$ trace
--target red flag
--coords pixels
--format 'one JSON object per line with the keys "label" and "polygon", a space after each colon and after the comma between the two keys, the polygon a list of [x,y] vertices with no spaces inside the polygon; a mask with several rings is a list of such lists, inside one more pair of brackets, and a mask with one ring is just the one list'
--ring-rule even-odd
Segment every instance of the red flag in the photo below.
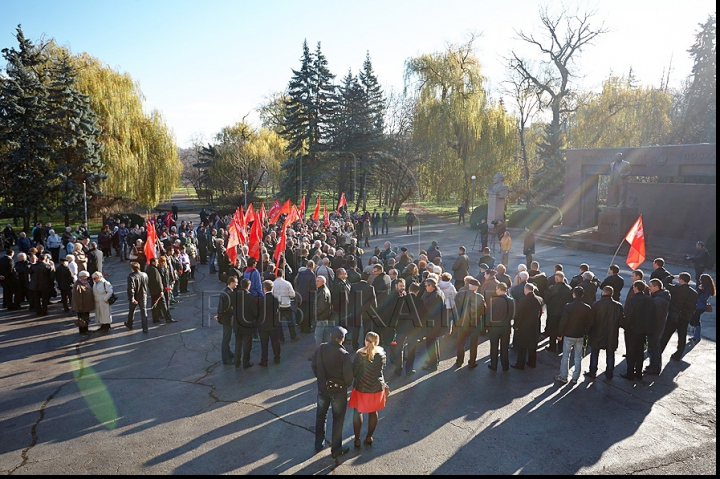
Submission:
{"label": "red flag", "polygon": [[228,226],[228,235],[229,235],[226,253],[230,261],[230,264],[234,265],[237,257],[237,246],[240,245],[240,238],[245,236],[243,232],[240,231],[242,227],[239,221],[238,217],[241,216],[240,209],[238,208]]}
{"label": "red flag", "polygon": [[252,203],[248,205],[248,206],[244,216],[244,221],[246,225],[253,221],[254,217],[255,217],[254,212],[253,204]]}
{"label": "red flag", "polygon": [[155,250],[155,246],[157,239],[157,237],[154,225],[149,218],[146,223],[147,235],[146,242],[144,248],[144,252],[146,256],[146,264],[150,264],[152,258],[156,257]]}
{"label": "red flag", "polygon": [[274,216],[275,212],[279,210],[281,207],[281,203],[276,199],[271,206],[267,213],[268,218],[272,218]]}
{"label": "red flag", "polygon": [[281,234],[280,239],[277,245],[273,256],[275,260],[275,272],[276,276],[279,268],[279,264],[281,255],[284,254],[286,247],[286,227],[287,220],[283,226]]}
{"label": "red flag", "polygon": [[624,239],[630,244],[630,249],[626,261],[629,267],[634,270],[638,268],[646,259],[646,249],[643,224],[642,221],[642,215],[640,215],[638,219],[632,227]]}
{"label": "red flag", "polygon": [[318,196],[314,212],[311,218],[314,222],[319,220],[320,209],[321,203],[321,198],[322,197]]}
{"label": "red flag", "polygon": [[339,214],[340,210],[342,207],[347,205],[347,203],[344,192],[343,192],[338,203],[336,214]]}
{"label": "red flag", "polygon": [[171,214],[169,212],[167,214],[166,212],[165,222],[166,225],[168,229],[169,231],[171,227],[171,225],[174,221]]}
{"label": "red flag", "polygon": [[239,243],[243,245],[247,243],[247,229],[245,221],[245,216],[243,212],[243,206],[237,208],[234,216],[232,221],[235,225]]}
{"label": "red flag", "polygon": [[330,222],[329,221],[329,217],[327,211],[327,207],[328,206],[324,205],[324,224],[325,226],[329,226]]}
{"label": "red flag", "polygon": [[289,226],[295,222],[300,220],[301,219],[298,211],[296,207],[293,206],[293,207],[290,212],[286,217],[285,222],[284,220],[283,230],[284,230]]}
{"label": "red flag", "polygon": [[304,218],[305,214],[306,206],[306,197],[307,196],[303,195],[300,206],[299,207],[299,212],[302,218]]}
{"label": "red flag", "polygon": [[248,254],[253,257],[260,262],[261,256],[262,225],[256,218],[251,228],[249,242],[249,249]]}
{"label": "red flag", "polygon": [[258,216],[257,214],[257,218],[261,225],[262,226],[264,227],[264,224],[267,217],[264,205],[264,203],[261,203],[261,207]]}
{"label": "red flag", "polygon": [[282,206],[279,210],[276,211],[274,215],[270,218],[270,222],[271,224],[275,224],[278,220],[281,215],[285,214],[289,214],[292,210],[292,203],[290,199],[288,199]]}

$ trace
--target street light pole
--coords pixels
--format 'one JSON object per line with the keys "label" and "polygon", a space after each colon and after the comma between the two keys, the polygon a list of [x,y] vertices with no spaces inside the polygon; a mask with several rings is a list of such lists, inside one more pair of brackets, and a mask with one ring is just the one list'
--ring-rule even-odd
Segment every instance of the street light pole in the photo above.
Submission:
{"label": "street light pole", "polygon": [[475,189],[475,185],[476,177],[474,174],[472,177],[471,175],[472,185],[472,202],[471,215],[474,210],[474,203]]}
{"label": "street light pole", "polygon": [[87,207],[87,199],[86,186],[86,182],[84,179],[83,183],[84,197],[84,214],[85,222],[87,225],[88,220]]}
{"label": "street light pole", "polygon": [[243,181],[244,189],[244,210],[247,211],[247,189],[248,181],[246,180]]}

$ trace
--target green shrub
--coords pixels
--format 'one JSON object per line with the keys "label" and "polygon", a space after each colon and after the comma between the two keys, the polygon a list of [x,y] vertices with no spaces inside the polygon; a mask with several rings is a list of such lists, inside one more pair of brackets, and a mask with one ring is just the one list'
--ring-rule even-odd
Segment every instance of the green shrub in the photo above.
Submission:
{"label": "green shrub", "polygon": [[562,221],[562,212],[556,207],[548,205],[541,205],[530,209],[522,209],[513,213],[508,220],[508,227],[519,228],[528,228],[534,231],[542,230],[550,228],[555,225],[560,225]]}
{"label": "green shrub", "polygon": [[471,229],[477,229],[482,219],[487,219],[488,204],[483,204],[474,208],[470,216],[469,224]]}

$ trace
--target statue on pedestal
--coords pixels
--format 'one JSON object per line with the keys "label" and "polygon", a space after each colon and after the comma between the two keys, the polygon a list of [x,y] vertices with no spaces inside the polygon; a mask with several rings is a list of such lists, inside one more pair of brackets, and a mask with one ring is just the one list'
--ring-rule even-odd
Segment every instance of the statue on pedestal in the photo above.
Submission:
{"label": "statue on pedestal", "polygon": [[608,187],[607,206],[627,207],[628,177],[632,171],[629,162],[623,160],[623,153],[617,153],[614,160],[611,165],[610,170],[610,179]]}
{"label": "statue on pedestal", "polygon": [[504,219],[505,201],[509,193],[509,187],[503,183],[504,179],[504,175],[499,172],[494,175],[493,184],[485,190],[488,196],[488,210],[487,219],[489,223],[495,221]]}

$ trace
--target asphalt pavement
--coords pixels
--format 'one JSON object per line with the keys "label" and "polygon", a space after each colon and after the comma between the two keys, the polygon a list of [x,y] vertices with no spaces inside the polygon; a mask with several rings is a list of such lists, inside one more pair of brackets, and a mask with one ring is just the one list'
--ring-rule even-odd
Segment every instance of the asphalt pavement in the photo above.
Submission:
{"label": "asphalt pavement", "polygon": [[[663,373],[634,383],[618,377],[625,368],[623,340],[616,354],[618,373],[613,380],[599,379],[564,385],[553,381],[561,358],[539,350],[537,369],[490,372],[486,367],[490,346],[483,336],[479,351],[480,368],[455,368],[454,343],[443,341],[441,369],[431,373],[419,370],[425,355],[421,346],[415,376],[395,378],[390,367],[385,372],[392,391],[379,422],[373,446],[351,451],[335,463],[328,450],[313,454],[316,386],[307,358],[315,351],[313,335],[301,335],[301,342],[282,344],[281,364],[259,367],[260,344],[253,343],[252,359],[256,365],[244,371],[220,361],[221,327],[212,320],[222,284],[201,265],[189,291],[171,311],[178,324],[152,326],[148,335],[123,327],[128,308],[124,290],[129,266],[112,257],[105,266],[120,299],[113,307],[113,328],[82,339],[60,305],[50,306],[50,316],[39,318],[24,311],[0,311],[0,470],[12,474],[403,474],[716,474],[716,371],[715,312],[703,315],[703,341],[687,348],[681,362],[669,360],[677,340],[673,338],[663,357]],[[461,243],[471,249],[476,233],[466,227],[429,221],[416,228],[415,236],[405,235],[405,227],[394,227],[390,235],[371,239],[373,248],[388,240],[415,252],[438,240],[446,264],[451,264]],[[587,263],[603,278],[611,259],[605,255],[538,245],[536,257],[544,271],[551,272],[554,263],[562,263],[574,275],[580,263]],[[523,261],[521,236],[514,239],[510,273]],[[344,443],[352,446],[352,413],[349,409],[344,424]],[[668,265],[673,274],[686,269],[683,265]],[[476,248],[469,255],[474,266],[480,256]],[[601,356],[599,373],[606,366]],[[629,278],[627,266],[620,273]]]}

